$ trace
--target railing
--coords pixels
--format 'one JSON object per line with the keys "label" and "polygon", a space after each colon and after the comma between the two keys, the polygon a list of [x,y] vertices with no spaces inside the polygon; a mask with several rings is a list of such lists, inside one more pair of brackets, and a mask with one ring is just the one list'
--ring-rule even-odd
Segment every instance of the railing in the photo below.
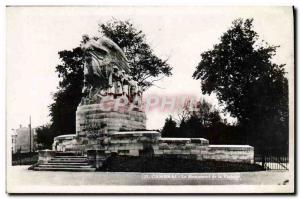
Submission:
{"label": "railing", "polygon": [[255,164],[261,165],[264,169],[269,170],[289,170],[289,159],[287,155],[256,155],[255,158]]}

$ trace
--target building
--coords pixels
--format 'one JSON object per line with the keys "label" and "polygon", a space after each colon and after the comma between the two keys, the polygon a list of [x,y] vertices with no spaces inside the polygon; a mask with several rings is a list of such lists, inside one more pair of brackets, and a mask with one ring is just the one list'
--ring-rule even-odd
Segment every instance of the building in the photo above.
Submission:
{"label": "building", "polygon": [[[36,137],[36,129],[34,128],[31,129],[31,140],[30,137],[30,131],[29,127],[23,127],[20,125],[21,126],[17,129],[14,129],[14,133],[12,135],[12,152],[15,153],[21,152],[22,153],[27,153],[31,151],[32,153],[35,149]],[[31,142],[31,146],[30,148],[30,144]]]}
{"label": "building", "polygon": [[15,132],[15,131],[14,129],[12,136],[11,134],[12,142],[12,146],[11,147],[12,153],[16,153],[17,151],[16,146],[16,142],[17,136]]}

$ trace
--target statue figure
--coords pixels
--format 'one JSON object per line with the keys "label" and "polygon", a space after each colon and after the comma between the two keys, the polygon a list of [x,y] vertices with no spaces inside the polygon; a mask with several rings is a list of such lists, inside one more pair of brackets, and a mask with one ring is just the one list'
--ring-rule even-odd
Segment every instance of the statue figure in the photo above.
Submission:
{"label": "statue figure", "polygon": [[123,52],[114,42],[109,39],[104,37],[98,38],[91,38],[85,34],[82,41],[81,48],[84,53],[84,84],[82,92],[86,95],[82,99],[82,104],[100,103],[103,97],[107,95],[112,99],[122,95],[127,97],[131,103],[138,105],[141,101],[142,91],[135,80],[129,75],[130,71],[129,65],[127,60]]}
{"label": "statue figure", "polygon": [[113,86],[114,90],[113,88],[113,93],[115,97],[120,96],[122,94],[122,90],[121,81],[122,76],[121,71],[117,68],[119,67],[114,66],[113,69],[112,78]]}
{"label": "statue figure", "polygon": [[[123,70],[127,73],[131,72],[130,71],[128,62],[122,50],[111,40],[105,37],[97,38],[91,38],[85,34],[82,41],[81,48],[84,53],[84,84],[82,92],[87,95],[93,93],[97,90],[101,90],[97,93],[102,93],[101,91],[105,90],[107,94],[108,93],[112,93],[113,89],[113,83],[119,81],[114,81],[114,78],[118,78],[120,75],[118,71]],[[120,83],[116,83],[115,89],[121,87]],[[115,74],[116,71],[119,74]]]}
{"label": "statue figure", "polygon": [[125,73],[124,69],[122,72],[123,75],[121,80],[122,88],[122,95],[127,97],[128,99],[129,95],[129,76],[126,74]]}
{"label": "statue figure", "polygon": [[138,91],[138,86],[136,81],[131,78],[133,77],[129,77],[129,98],[131,102],[134,98]]}

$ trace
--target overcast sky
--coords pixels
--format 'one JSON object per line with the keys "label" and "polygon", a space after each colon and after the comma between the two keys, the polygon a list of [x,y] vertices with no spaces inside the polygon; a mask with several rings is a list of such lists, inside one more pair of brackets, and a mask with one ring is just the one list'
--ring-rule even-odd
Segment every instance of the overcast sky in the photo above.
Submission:
{"label": "overcast sky", "polygon": [[[157,84],[160,88],[154,87],[148,90],[146,94],[168,94],[173,95],[191,94],[201,98],[200,82],[192,79],[191,77],[196,65],[201,60],[200,53],[212,48],[214,44],[218,43],[220,37],[230,26],[232,21],[237,18],[254,18],[254,28],[264,40],[271,44],[280,45],[274,61],[279,64],[286,63],[288,72],[292,71],[293,63],[293,30],[292,7],[168,7],[68,7],[41,7],[37,8],[31,7],[9,7],[7,11],[7,130],[9,131],[13,128],[17,128],[19,124],[27,125],[31,114],[33,127],[50,122],[48,105],[52,102],[51,93],[55,92],[59,80],[55,71],[55,67],[59,62],[58,51],[78,47],[82,34],[97,35],[98,24],[106,21],[114,17],[121,20],[130,19],[136,27],[145,33],[148,41],[157,55],[163,58],[169,58],[169,63],[173,68],[173,76],[164,79]],[[148,112],[147,129],[160,129],[169,113]],[[217,105],[217,99],[213,96],[206,96],[213,104]],[[75,132],[65,132],[66,134]]]}

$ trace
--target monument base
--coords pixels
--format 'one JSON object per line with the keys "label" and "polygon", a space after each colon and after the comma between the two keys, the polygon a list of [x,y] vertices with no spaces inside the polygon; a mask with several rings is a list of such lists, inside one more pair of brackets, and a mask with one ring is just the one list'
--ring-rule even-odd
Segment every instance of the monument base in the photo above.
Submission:
{"label": "monument base", "polygon": [[115,131],[122,131],[143,130],[147,129],[145,124],[146,120],[146,116],[144,112],[136,110],[104,110],[100,104],[92,104],[86,105],[78,106],[76,113],[76,133],[85,136],[89,130],[100,130],[106,128],[108,132]]}
{"label": "monument base", "polygon": [[124,109],[118,109],[114,110],[113,107],[108,109],[103,107],[103,104],[92,104],[82,105],[78,106],[76,113],[76,133],[79,144],[85,146],[85,151],[91,149],[103,149],[108,143],[109,135],[117,132],[124,131],[129,131],[146,130],[146,116],[144,112],[137,109],[130,110],[129,105]]}
{"label": "monument base", "polygon": [[[78,171],[91,171],[100,170],[108,161],[107,161],[109,157],[122,156],[151,157],[194,160],[206,162],[214,161],[215,162],[224,162],[254,164],[254,148],[248,145],[209,145],[209,140],[202,138],[162,138],[160,133],[156,131],[127,131],[125,132],[115,132],[107,135],[102,141],[102,143],[93,143],[94,139],[90,139],[88,145],[81,145],[85,147],[85,152],[80,154],[77,150],[79,148],[77,143],[68,141],[59,143],[68,147],[58,147],[61,149],[70,149],[70,151],[64,151],[60,152],[47,150],[39,152],[39,163],[33,166],[33,170]],[[97,138],[96,141],[100,141],[102,139]],[[62,163],[64,166],[60,167]]]}

